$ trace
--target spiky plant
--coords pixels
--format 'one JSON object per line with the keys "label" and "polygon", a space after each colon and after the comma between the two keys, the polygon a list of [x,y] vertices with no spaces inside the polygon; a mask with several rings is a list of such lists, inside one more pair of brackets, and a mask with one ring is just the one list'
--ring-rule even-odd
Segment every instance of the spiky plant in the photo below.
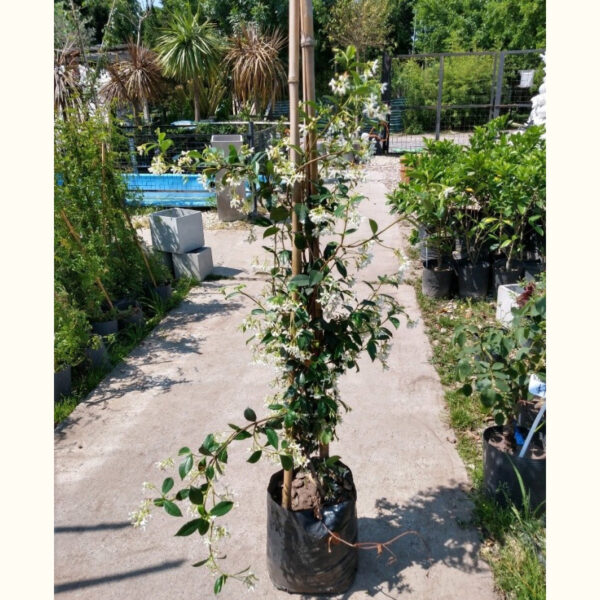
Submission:
{"label": "spiky plant", "polygon": [[191,81],[193,91],[195,120],[199,120],[201,116],[200,90],[203,77],[218,71],[219,62],[224,50],[224,43],[218,35],[213,24],[207,22],[201,23],[199,13],[193,13],[189,5],[185,9],[171,14],[167,26],[163,29],[156,46],[163,72],[167,77],[171,77],[183,82]]}
{"label": "spiky plant", "polygon": [[238,106],[249,106],[252,113],[257,114],[262,114],[269,103],[274,101],[284,88],[286,80],[286,73],[282,62],[279,56],[279,52],[286,42],[286,38],[277,28],[271,33],[262,33],[255,23],[242,25],[237,33],[230,38],[230,48],[226,56],[226,61],[231,71],[233,79],[233,90]]}
{"label": "spiky plant", "polygon": [[76,108],[80,106],[80,91],[81,93],[78,53],[74,48],[72,44],[68,44],[65,48],[55,53],[54,70],[54,107],[58,114],[65,117],[69,108]]}
{"label": "spiky plant", "polygon": [[127,45],[128,58],[106,67],[110,78],[100,90],[104,98],[108,101],[115,99],[119,102],[125,103],[130,102],[133,106],[134,114],[137,115],[141,106],[146,124],[150,122],[149,101],[157,97],[161,93],[162,77],[161,70],[157,55],[146,47],[132,43]]}

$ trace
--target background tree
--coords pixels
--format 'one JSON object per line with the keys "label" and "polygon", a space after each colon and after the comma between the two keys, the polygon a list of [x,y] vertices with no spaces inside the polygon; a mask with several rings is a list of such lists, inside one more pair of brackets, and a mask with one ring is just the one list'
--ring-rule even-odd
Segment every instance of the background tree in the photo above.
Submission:
{"label": "background tree", "polygon": [[258,25],[250,23],[242,25],[237,33],[230,38],[230,47],[226,56],[226,61],[231,71],[233,82],[233,91],[238,109],[244,106],[250,107],[251,114],[263,114],[269,103],[273,103],[276,97],[282,93],[286,83],[286,74],[284,66],[279,56],[280,50],[285,46],[286,38],[278,29],[270,33],[261,33]]}
{"label": "background tree", "polygon": [[200,94],[201,78],[207,74],[216,71],[224,50],[224,45],[213,25],[207,21],[200,23],[200,12],[194,13],[189,6],[180,12],[172,13],[168,23],[158,40],[156,47],[164,74],[183,82],[191,81],[194,101],[194,119],[198,121],[201,117]]}
{"label": "background tree", "polygon": [[341,48],[351,45],[355,46],[359,58],[363,58],[367,49],[381,49],[387,44],[390,31],[390,25],[388,21],[390,10],[390,0],[338,0],[331,10],[331,16],[328,27],[328,36],[331,42]]}
{"label": "background tree", "polygon": [[100,91],[107,101],[116,100],[122,103],[132,103],[135,118],[142,108],[145,123],[150,123],[149,101],[156,98],[160,95],[162,84],[161,70],[157,55],[147,48],[131,43],[127,45],[129,58],[107,66],[110,79],[103,86]]}

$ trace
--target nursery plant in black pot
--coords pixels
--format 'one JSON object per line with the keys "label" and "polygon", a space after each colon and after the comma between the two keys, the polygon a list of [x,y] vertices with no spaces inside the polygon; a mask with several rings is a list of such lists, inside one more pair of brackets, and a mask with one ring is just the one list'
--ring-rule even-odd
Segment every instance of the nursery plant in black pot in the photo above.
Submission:
{"label": "nursery plant in black pot", "polygon": [[425,255],[421,252],[423,262],[422,291],[427,296],[441,298],[449,295],[454,276],[454,272],[450,262],[454,239],[451,227],[451,217],[448,187],[436,181],[444,171],[444,166],[452,162],[460,150],[460,146],[446,141],[436,143],[426,142],[427,152],[409,155],[403,159],[410,176],[410,183],[400,183],[397,189],[387,197],[392,212],[402,215],[416,227],[413,233],[413,240],[418,235],[426,249]]}
{"label": "nursery plant in black pot", "polygon": [[523,446],[527,439],[528,430],[519,426],[519,417],[525,407],[531,405],[532,398],[528,391],[530,378],[533,374],[545,381],[546,367],[546,305],[545,286],[542,280],[534,290],[533,283],[519,299],[520,307],[513,309],[513,319],[511,327],[507,329],[497,326],[491,326],[480,330],[476,327],[457,330],[455,340],[460,348],[460,360],[458,364],[458,375],[465,383],[461,391],[467,396],[476,391],[479,395],[483,404],[493,415],[496,425],[487,428],[483,433],[484,457],[484,483],[486,490],[502,503],[507,498],[517,505],[523,501],[519,479],[515,472],[517,470],[530,497],[530,506],[537,507],[545,501],[545,438],[537,430],[523,455]]}
{"label": "nursery plant in black pot", "polygon": [[90,326],[87,320],[85,313],[74,306],[66,291],[59,287],[55,289],[54,302],[54,401],[57,402],[61,397],[71,395],[71,369],[82,362],[85,357],[85,350],[90,339]]}
{"label": "nursery plant in black pot", "polygon": [[495,290],[500,285],[513,284],[520,280],[523,274],[525,254],[529,239],[534,236],[538,239],[543,239],[545,235],[546,181],[544,126],[533,126],[519,134],[499,133],[493,144],[489,149],[489,158],[492,163],[496,190],[490,197],[487,221],[490,226],[491,250],[499,253],[499,258],[493,263],[494,284]]}
{"label": "nursery plant in black pot", "polygon": [[[357,233],[359,196],[354,190],[361,168],[343,157],[351,150],[365,160],[372,151],[368,137],[362,137],[356,123],[365,116],[378,119],[383,115],[375,63],[359,63],[353,46],[335,56],[339,72],[330,83],[333,93],[330,104],[317,104],[314,99],[312,9],[310,1],[290,2],[290,137],[274,140],[266,152],[253,152],[246,146],[225,155],[208,147],[203,153],[189,152],[195,166],[209,176],[223,171],[223,185],[233,178],[258,182],[257,201],[265,214],[255,220],[264,229],[263,238],[274,242],[268,248],[273,260],[268,284],[261,296],[253,298],[241,284],[232,292],[250,298],[255,306],[242,327],[251,335],[257,357],[272,364],[277,373],[266,417],[247,407],[243,414],[246,422],[231,425],[228,434],[209,433],[196,451],[187,446],[180,449],[179,486],[168,476],[132,516],[134,524],[144,524],[152,506],[162,507],[169,515],[179,517],[190,509],[194,517],[185,521],[176,535],[185,536],[198,533],[208,542],[199,565],[206,565],[216,576],[214,591],[218,594],[226,582],[235,579],[252,586],[254,577],[249,570],[232,572],[220,558],[217,541],[224,533],[221,518],[233,508],[233,500],[222,482],[233,443],[246,440],[251,444],[249,464],[265,457],[275,458],[282,467],[266,485],[268,542],[267,563],[272,583],[278,588],[297,593],[341,593],[351,585],[357,566],[357,536],[356,491],[349,468],[329,452],[329,444],[336,439],[341,414],[348,408],[338,393],[338,379],[349,369],[357,368],[357,360],[364,351],[373,359],[384,360],[392,334],[387,324],[397,328],[402,310],[391,293],[398,284],[398,278],[381,275],[367,282],[361,293],[353,283],[359,269],[368,263],[371,244],[381,243],[382,229],[371,219],[369,234]],[[304,102],[297,113],[299,81],[299,5],[302,10]],[[323,161],[335,178],[326,188],[319,176],[317,160]],[[323,142],[322,158],[317,159],[316,148],[317,130]],[[298,127],[298,114],[305,122],[305,138],[301,142]]]}

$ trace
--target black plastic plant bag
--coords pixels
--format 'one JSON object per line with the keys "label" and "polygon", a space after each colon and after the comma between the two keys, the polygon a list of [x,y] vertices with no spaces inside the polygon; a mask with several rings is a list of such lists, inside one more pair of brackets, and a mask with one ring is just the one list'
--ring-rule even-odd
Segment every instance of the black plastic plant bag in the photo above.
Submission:
{"label": "black plastic plant bag", "polygon": [[322,521],[316,518],[313,510],[292,511],[283,508],[273,497],[280,497],[283,474],[282,470],[272,476],[268,487],[267,500],[267,565],[270,578],[275,587],[292,593],[315,594],[335,594],[344,592],[350,587],[354,579],[358,564],[358,549],[342,543],[329,543],[330,534],[327,528],[349,543],[356,543],[358,536],[358,528],[356,508],[356,491],[352,483],[352,492],[354,499],[322,508]]}

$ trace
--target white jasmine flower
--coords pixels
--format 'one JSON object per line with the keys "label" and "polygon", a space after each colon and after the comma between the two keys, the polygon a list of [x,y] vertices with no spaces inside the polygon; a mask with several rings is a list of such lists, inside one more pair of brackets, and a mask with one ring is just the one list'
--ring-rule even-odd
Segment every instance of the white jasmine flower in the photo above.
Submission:
{"label": "white jasmine flower", "polygon": [[151,174],[160,175],[168,172],[169,168],[165,162],[162,154],[158,154],[160,155],[156,155],[152,158],[151,165],[148,170]]}

